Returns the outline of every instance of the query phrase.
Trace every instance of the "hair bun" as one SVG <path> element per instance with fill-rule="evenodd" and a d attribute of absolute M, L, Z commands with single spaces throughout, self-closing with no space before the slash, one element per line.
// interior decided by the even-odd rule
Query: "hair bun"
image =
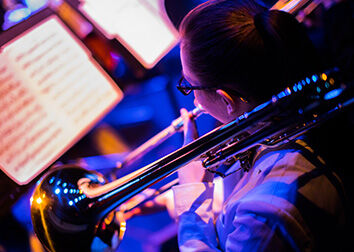
<path fill-rule="evenodd" d="M 265 10 L 265 11 L 258 13 L 253 17 L 255 27 L 258 32 L 259 32 L 263 39 L 265 39 L 270 36 L 269 35 L 270 30 L 271 26 L 270 21 L 269 23 L 270 12 L 269 10 Z"/>
<path fill-rule="evenodd" d="M 277 16 L 279 11 L 275 10 L 267 10 L 256 14 L 253 18 L 255 27 L 265 43 L 270 47 L 281 47 L 282 43 L 282 40 L 279 35 L 277 31 L 277 28 L 273 26 L 273 21 L 275 16 Z"/>
<path fill-rule="evenodd" d="M 255 16 L 254 14 L 253 21 L 254 19 L 254 24 L 256 28 L 259 32 L 263 33 L 265 28 L 265 20 L 266 16 L 270 15 L 269 14 L 269 11 L 267 10 L 256 14 Z"/>

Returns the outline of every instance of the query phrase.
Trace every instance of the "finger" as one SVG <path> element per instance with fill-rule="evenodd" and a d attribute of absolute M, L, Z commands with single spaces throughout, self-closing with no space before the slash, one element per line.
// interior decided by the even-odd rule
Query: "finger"
<path fill-rule="evenodd" d="M 183 122 L 187 122 L 188 120 L 188 116 L 189 118 L 188 113 L 188 112 L 185 108 L 181 108 L 180 111 L 181 116 L 183 120 Z"/>
<path fill-rule="evenodd" d="M 181 112 L 181 116 L 183 120 L 184 125 L 183 129 L 184 133 L 184 145 L 188 144 L 189 143 L 198 138 L 198 134 L 195 121 L 186 109 L 183 108 L 179 111 Z"/>

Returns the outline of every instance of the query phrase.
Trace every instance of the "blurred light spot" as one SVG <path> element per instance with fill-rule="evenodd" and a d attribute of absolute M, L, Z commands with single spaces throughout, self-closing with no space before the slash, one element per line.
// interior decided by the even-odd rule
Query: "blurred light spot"
<path fill-rule="evenodd" d="M 105 155 L 114 153 L 118 153 L 125 152 L 129 150 L 128 146 L 125 143 L 123 139 L 113 127 L 107 124 L 101 124 L 99 128 L 98 126 L 93 137 L 98 150 L 101 154 Z"/>
<path fill-rule="evenodd" d="M 334 90 L 333 90 L 329 92 L 326 94 L 325 94 L 324 98 L 325 100 L 329 100 L 334 98 L 338 96 L 342 93 L 343 90 L 341 89 L 336 89 Z"/>
<path fill-rule="evenodd" d="M 36 200 L 37 205 L 38 204 L 41 204 L 43 202 L 41 198 L 39 196 Z"/>
<path fill-rule="evenodd" d="M 278 98 L 282 98 L 286 96 L 285 92 L 283 91 L 278 94 Z"/>
<path fill-rule="evenodd" d="M 288 86 L 285 90 L 285 92 L 288 94 L 286 95 L 290 95 L 291 94 L 291 90 Z"/>
<path fill-rule="evenodd" d="M 327 75 L 324 73 L 322 73 L 321 77 L 325 82 L 327 79 Z"/>
<path fill-rule="evenodd" d="M 252 110 L 252 112 L 256 112 L 262 109 L 271 103 L 269 102 L 271 101 L 267 102 L 266 102 L 258 106 Z"/>
<path fill-rule="evenodd" d="M 30 9 L 23 7 L 21 8 L 15 9 L 13 10 L 9 13 L 7 18 L 10 22 L 15 23 L 19 22 L 29 17 L 31 13 Z"/>
<path fill-rule="evenodd" d="M 313 82 L 316 82 L 318 78 L 316 75 L 313 75 L 312 78 Z"/>
<path fill-rule="evenodd" d="M 24 1 L 26 5 L 27 5 L 30 10 L 34 11 L 38 10 L 46 5 L 48 1 L 46 0 L 26 0 Z"/>

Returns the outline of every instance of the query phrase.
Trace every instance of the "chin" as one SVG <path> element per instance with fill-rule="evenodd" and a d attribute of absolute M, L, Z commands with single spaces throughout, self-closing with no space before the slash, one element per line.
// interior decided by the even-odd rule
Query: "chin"
<path fill-rule="evenodd" d="M 223 124 L 225 124 L 230 122 L 234 120 L 235 119 L 220 117 L 213 117 Z"/>

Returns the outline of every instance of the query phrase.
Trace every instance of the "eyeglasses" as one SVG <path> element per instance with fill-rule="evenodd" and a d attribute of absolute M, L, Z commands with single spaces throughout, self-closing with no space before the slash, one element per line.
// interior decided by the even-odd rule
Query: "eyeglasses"
<path fill-rule="evenodd" d="M 239 97 L 240 100 L 245 103 L 248 103 L 248 101 L 244 98 L 245 97 L 235 90 L 228 88 L 217 86 L 206 87 L 202 86 L 193 86 L 182 76 L 179 81 L 176 87 L 183 95 L 189 95 L 192 91 L 193 90 L 209 90 L 222 88 L 225 89 L 231 93 L 232 93 L 238 97 Z"/>
<path fill-rule="evenodd" d="M 215 87 L 209 87 L 197 86 L 193 86 L 182 76 L 179 81 L 177 85 L 176 86 L 179 91 L 184 95 L 189 95 L 192 91 L 193 90 L 208 90 L 217 88 Z"/>

